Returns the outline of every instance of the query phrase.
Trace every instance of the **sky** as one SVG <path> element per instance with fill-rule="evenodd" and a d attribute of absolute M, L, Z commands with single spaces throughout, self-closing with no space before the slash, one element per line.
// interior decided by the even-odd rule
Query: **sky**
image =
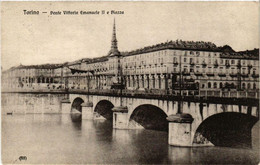
<path fill-rule="evenodd" d="M 129 51 L 167 41 L 180 39 L 186 41 L 202 41 L 213 42 L 218 46 L 229 45 L 236 51 L 259 48 L 259 9 L 258 2 L 1 2 L 1 63 L 4 70 L 16 65 L 31 65 L 51 63 L 61 63 L 73 61 L 83 58 L 89 58 L 98 57 L 106 55 L 110 51 L 113 23 L 114 17 L 116 21 L 117 37 L 119 51 Z M 50 11 L 98 11 L 104 10 L 107 11 L 115 10 L 124 12 L 124 14 L 115 14 L 83 15 L 50 15 Z M 39 15 L 25 15 L 23 10 L 33 11 L 40 11 Z"/>

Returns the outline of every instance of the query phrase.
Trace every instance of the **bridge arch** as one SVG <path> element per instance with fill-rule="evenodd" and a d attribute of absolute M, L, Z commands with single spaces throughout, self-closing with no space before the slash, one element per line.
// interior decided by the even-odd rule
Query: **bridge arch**
<path fill-rule="evenodd" d="M 76 97 L 73 101 L 71 105 L 71 113 L 82 113 L 82 106 L 81 105 L 84 101 L 82 98 L 78 97 Z"/>
<path fill-rule="evenodd" d="M 102 116 L 106 119 L 108 120 L 112 120 L 113 118 L 113 113 L 112 109 L 114 106 L 110 101 L 106 100 L 100 100 L 96 105 L 94 109 L 94 113 L 95 112 Z"/>
<path fill-rule="evenodd" d="M 221 112 L 223 113 L 218 113 L 210 116 L 203 120 L 197 128 L 194 135 L 193 140 L 193 144 L 198 145 L 196 144 L 203 145 L 208 144 L 217 146 L 234 147 L 243 147 L 250 148 L 252 144 L 252 142 L 251 131 L 254 125 L 258 120 L 258 118 L 254 116 L 237 112 Z"/>
<path fill-rule="evenodd" d="M 167 115 L 162 109 L 157 106 L 150 104 L 143 104 L 136 107 L 131 114 L 129 118 L 129 127 L 138 127 L 142 128 L 155 130 L 168 131 L 168 122 L 166 119 Z"/>

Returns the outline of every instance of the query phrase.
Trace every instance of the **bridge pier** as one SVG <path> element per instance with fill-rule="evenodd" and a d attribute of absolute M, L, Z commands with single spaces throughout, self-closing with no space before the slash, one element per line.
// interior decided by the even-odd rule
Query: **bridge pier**
<path fill-rule="evenodd" d="M 93 119 L 94 114 L 93 109 L 93 103 L 91 102 L 85 102 L 81 104 L 82 108 L 82 119 Z"/>
<path fill-rule="evenodd" d="M 189 114 L 183 113 L 181 114 L 171 115 L 167 117 L 168 122 L 169 120 L 169 124 L 168 141 L 169 145 L 187 147 L 191 147 L 192 145 L 193 140 L 192 137 L 192 131 L 191 127 L 193 120 L 192 116 Z"/>
<path fill-rule="evenodd" d="M 61 101 L 61 110 L 62 112 L 60 113 L 65 114 L 72 112 L 71 111 L 71 103 L 69 99 L 67 98 L 63 99 Z"/>
<path fill-rule="evenodd" d="M 115 107 L 112 109 L 113 113 L 113 128 L 120 129 L 128 129 L 128 108 L 125 106 L 117 106 L 119 107 Z"/>

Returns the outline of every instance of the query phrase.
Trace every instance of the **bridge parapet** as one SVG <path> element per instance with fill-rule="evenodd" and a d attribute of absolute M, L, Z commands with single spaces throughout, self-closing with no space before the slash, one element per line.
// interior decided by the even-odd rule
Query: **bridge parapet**
<path fill-rule="evenodd" d="M 129 90 L 125 89 L 121 90 L 115 89 L 92 89 L 86 90 L 80 89 L 58 90 L 27 90 L 29 89 L 24 90 L 20 89 L 21 90 L 4 90 L 1 92 L 24 93 L 63 93 L 93 95 L 115 96 L 116 97 L 126 97 L 141 98 L 154 99 L 152 98 L 167 100 L 176 100 L 176 101 L 180 100 L 196 102 L 206 101 L 210 102 L 219 103 L 224 103 L 247 104 L 258 105 L 259 95 L 259 91 L 252 90 L 250 91 L 232 91 L 210 90 L 200 90 L 199 92 L 195 90 L 183 90 L 181 95 L 183 96 L 179 98 L 179 91 L 175 90 L 171 90 L 153 89 L 149 90 L 145 89 L 139 90 Z"/>

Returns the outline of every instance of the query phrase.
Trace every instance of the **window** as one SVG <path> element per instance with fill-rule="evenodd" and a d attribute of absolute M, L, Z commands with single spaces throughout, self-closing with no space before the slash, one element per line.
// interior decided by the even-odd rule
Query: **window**
<path fill-rule="evenodd" d="M 249 83 L 248 82 L 247 89 L 250 89 L 251 88 L 251 84 Z"/>
<path fill-rule="evenodd" d="M 231 73 L 235 74 L 235 68 L 231 68 Z"/>
<path fill-rule="evenodd" d="M 245 89 L 245 83 L 242 84 L 242 89 Z"/>
<path fill-rule="evenodd" d="M 222 81 L 221 83 L 220 81 L 219 88 L 222 88 L 223 86 Z"/>
<path fill-rule="evenodd" d="M 245 74 L 246 74 L 246 68 L 242 68 L 242 73 Z"/>
<path fill-rule="evenodd" d="M 202 62 L 205 63 L 205 59 L 203 57 Z"/>
<path fill-rule="evenodd" d="M 231 88 L 235 88 L 235 84 L 233 83 L 231 83 Z"/>
<path fill-rule="evenodd" d="M 212 83 L 208 82 L 208 88 L 211 88 L 211 84 Z"/>
<path fill-rule="evenodd" d="M 186 62 L 186 58 L 184 58 L 184 62 Z"/>
<path fill-rule="evenodd" d="M 187 68 L 184 68 L 183 72 L 186 73 L 187 73 Z"/>
<path fill-rule="evenodd" d="M 235 61 L 233 60 L 231 60 L 231 64 L 235 64 Z"/>
<path fill-rule="evenodd" d="M 253 89 L 256 89 L 256 83 L 253 84 Z"/>
<path fill-rule="evenodd" d="M 229 60 L 224 61 L 227 63 L 225 64 L 229 64 Z"/>
<path fill-rule="evenodd" d="M 217 84 L 218 83 L 214 82 L 214 88 L 217 88 Z"/>

